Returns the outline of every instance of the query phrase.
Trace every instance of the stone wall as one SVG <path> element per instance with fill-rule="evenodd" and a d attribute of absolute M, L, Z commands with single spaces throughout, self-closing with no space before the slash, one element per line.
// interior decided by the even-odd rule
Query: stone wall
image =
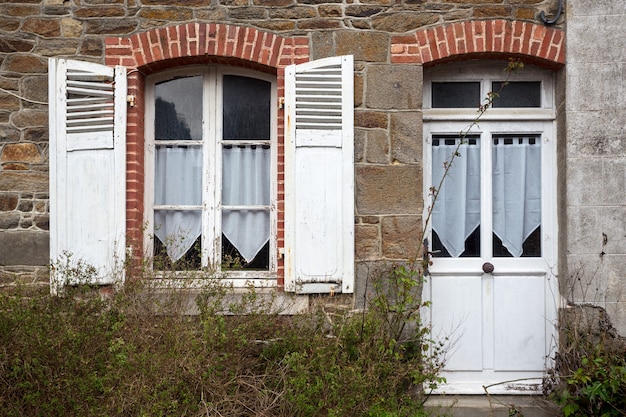
<path fill-rule="evenodd" d="M 621 27 L 626 15 L 626 4 L 621 0 L 590 1 L 582 0 L 568 0 L 567 5 L 567 95 L 566 116 L 567 120 L 566 187 L 566 235 L 567 270 L 561 280 L 561 293 L 571 303 L 591 303 L 603 307 L 621 334 L 626 336 L 626 109 L 626 76 L 624 70 L 626 63 L 626 47 Z"/>
<path fill-rule="evenodd" d="M 104 63 L 106 37 L 127 36 L 156 28 L 193 22 L 213 22 L 252 27 L 286 36 L 304 36 L 308 38 L 312 59 L 343 54 L 355 54 L 356 215 L 357 259 L 364 262 L 406 259 L 415 253 L 418 243 L 415 238 L 421 227 L 422 198 L 421 133 L 421 63 L 391 63 L 391 38 L 423 28 L 478 19 L 510 19 L 537 23 L 540 11 L 551 15 L 556 9 L 558 0 L 303 0 L 179 0 L 20 0 L 0 4 L 0 270 L 5 272 L 3 282 L 41 277 L 41 267 L 48 265 L 48 202 L 47 57 L 60 56 Z"/>

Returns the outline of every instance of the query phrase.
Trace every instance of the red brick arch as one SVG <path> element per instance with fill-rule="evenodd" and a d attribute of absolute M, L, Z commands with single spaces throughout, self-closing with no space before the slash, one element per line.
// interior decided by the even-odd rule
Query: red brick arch
<path fill-rule="evenodd" d="M 285 37 L 251 27 L 212 23 L 201 23 L 195 22 L 153 29 L 127 36 L 105 38 L 105 63 L 110 66 L 121 65 L 128 69 L 128 94 L 134 97 L 134 103 L 127 108 L 127 205 L 126 209 L 127 223 L 127 240 L 139 256 L 143 251 L 144 187 L 144 76 L 175 66 L 213 63 L 242 66 L 273 73 L 277 78 L 278 97 L 284 96 L 284 68 L 288 65 L 309 61 L 309 42 L 306 36 Z M 283 111 L 278 109 L 278 165 L 282 169 L 284 158 L 284 148 Z M 284 246 L 284 215 L 279 204 L 278 223 L 278 247 Z M 278 183 L 278 198 L 281 202 L 284 194 L 284 185 L 281 179 Z M 283 266 L 279 260 L 278 272 L 279 284 L 282 284 Z"/>
<path fill-rule="evenodd" d="M 510 57 L 520 57 L 544 67 L 553 68 L 561 67 L 565 62 L 565 36 L 562 30 L 528 22 L 498 19 L 494 20 L 478 20 L 452 23 L 419 30 L 412 34 L 392 37 L 391 56 L 391 63 L 420 63 L 426 65 L 456 60 L 476 58 L 484 59 Z"/>

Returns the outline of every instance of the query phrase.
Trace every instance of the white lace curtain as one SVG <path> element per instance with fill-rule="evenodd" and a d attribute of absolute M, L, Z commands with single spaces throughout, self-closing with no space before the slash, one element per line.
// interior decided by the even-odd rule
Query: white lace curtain
<path fill-rule="evenodd" d="M 493 230 L 508 251 L 515 257 L 521 256 L 524 242 L 541 223 L 541 154 L 539 138 L 535 136 L 508 136 L 493 137 L 492 148 L 492 184 Z M 463 144 L 459 149 L 460 156 L 456 158 L 443 184 L 433 210 L 433 228 L 443 245 L 453 258 L 460 256 L 465 249 L 465 241 L 480 224 L 480 141 L 476 140 L 475 144 Z M 455 150 L 457 141 L 438 139 L 438 146 L 432 146 L 433 183 L 436 187 L 443 175 L 445 164 Z"/>
<path fill-rule="evenodd" d="M 240 147 L 234 146 L 223 150 L 222 201 L 222 206 L 270 206 L 270 147 L 255 146 Z M 222 212 L 222 232 L 237 249 L 246 262 L 253 260 L 257 254 L 269 240 L 270 230 L 270 214 L 268 209 L 241 209 L 231 210 L 224 208 Z"/>
<path fill-rule="evenodd" d="M 269 210 L 241 206 L 270 206 L 270 149 L 259 146 L 250 146 L 242 147 L 234 146 L 223 150 L 222 206 L 238 206 L 233 209 L 224 209 L 222 213 L 222 232 L 237 249 L 247 262 L 253 259 L 269 239 Z M 202 152 L 200 147 L 189 146 L 187 147 L 157 147 L 156 155 L 155 205 L 202 205 Z M 168 256 L 174 261 L 180 259 L 193 245 L 202 232 L 202 212 L 198 210 L 154 210 L 155 234 L 165 246 Z"/>

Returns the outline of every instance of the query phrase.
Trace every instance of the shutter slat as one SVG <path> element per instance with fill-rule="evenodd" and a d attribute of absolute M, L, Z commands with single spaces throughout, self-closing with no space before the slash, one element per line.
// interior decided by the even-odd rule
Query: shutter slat
<path fill-rule="evenodd" d="M 75 88 L 68 88 L 67 90 L 68 94 L 82 95 L 87 96 L 95 96 L 113 98 L 113 92 L 110 90 L 90 89 L 73 87 Z"/>

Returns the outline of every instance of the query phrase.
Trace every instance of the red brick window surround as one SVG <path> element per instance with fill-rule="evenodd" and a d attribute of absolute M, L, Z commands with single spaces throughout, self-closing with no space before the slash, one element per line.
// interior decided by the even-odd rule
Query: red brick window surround
<path fill-rule="evenodd" d="M 124 37 L 110 37 L 105 39 L 105 63 L 110 66 L 121 65 L 128 69 L 128 93 L 133 99 L 127 110 L 127 180 L 126 223 L 127 241 L 137 253 L 143 253 L 144 192 L 144 84 L 146 76 L 171 68 L 186 65 L 214 63 L 249 68 L 275 75 L 277 80 L 277 97 L 284 98 L 284 68 L 289 65 L 309 61 L 308 37 L 285 37 L 248 27 L 211 23 L 189 23 L 180 25 L 158 28 Z M 277 117 L 277 198 L 278 202 L 277 237 L 277 248 L 284 247 L 284 111 L 279 107 Z M 277 275 L 279 288 L 283 286 L 284 266 L 279 258 Z"/>
<path fill-rule="evenodd" d="M 565 64 L 565 36 L 564 31 L 529 22 L 497 19 L 493 20 L 478 20 L 452 23 L 419 30 L 409 35 L 392 36 L 391 63 L 419 63 L 427 66 L 456 60 L 500 58 L 504 56 L 522 58 L 527 62 L 549 69 L 557 69 Z"/>

